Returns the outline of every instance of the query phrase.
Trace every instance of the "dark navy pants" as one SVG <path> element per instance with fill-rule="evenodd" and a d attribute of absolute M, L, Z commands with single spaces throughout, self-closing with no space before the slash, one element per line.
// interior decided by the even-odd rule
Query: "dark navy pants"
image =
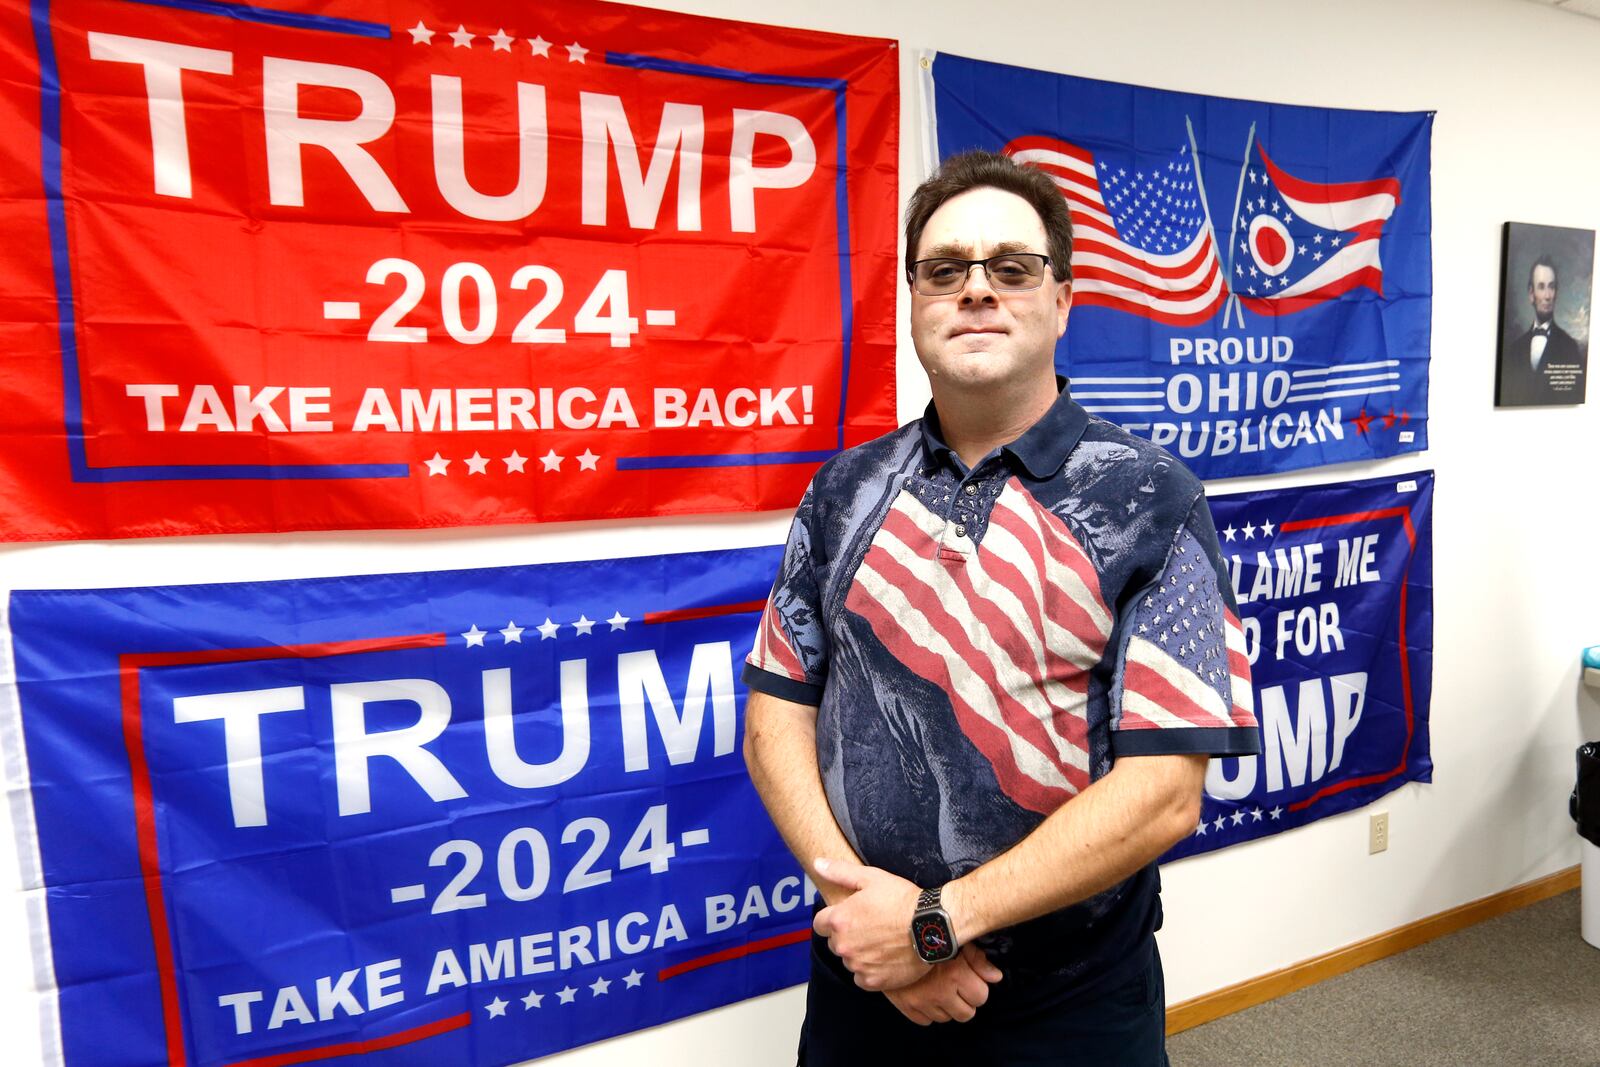
<path fill-rule="evenodd" d="M 1008 976 L 991 988 L 990 998 L 972 1021 L 937 1023 L 923 1027 L 908 1021 L 882 994 L 861 990 L 822 940 L 812 938 L 812 970 L 798 1057 L 799 1067 L 851 1067 L 897 1063 L 959 1067 L 1166 1067 L 1164 986 L 1161 965 L 1152 940 L 1147 965 L 1106 988 L 1064 998 L 1053 996 L 1046 983 L 1023 984 Z"/>

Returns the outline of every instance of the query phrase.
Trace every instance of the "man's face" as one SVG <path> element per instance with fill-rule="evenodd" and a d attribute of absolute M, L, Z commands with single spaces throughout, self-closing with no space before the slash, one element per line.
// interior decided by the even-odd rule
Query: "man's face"
<path fill-rule="evenodd" d="M 932 381 L 965 388 L 1007 384 L 1053 374 L 1055 344 L 1064 331 L 1070 305 L 1070 284 L 1056 281 L 1048 267 L 1043 285 L 1028 292 L 998 292 L 991 287 L 981 266 L 971 268 L 962 291 L 938 297 L 911 293 L 911 330 L 915 351 Z M 939 257 L 980 259 L 1007 252 L 1048 253 L 1044 227 L 1036 211 L 1022 197 L 990 187 L 977 187 L 950 199 L 937 209 L 927 222 L 912 260 Z"/>
<path fill-rule="evenodd" d="M 1541 323 L 1549 321 L 1552 316 L 1557 294 L 1557 278 L 1554 270 L 1545 266 L 1539 266 L 1533 269 L 1529 289 L 1529 299 L 1537 321 Z"/>

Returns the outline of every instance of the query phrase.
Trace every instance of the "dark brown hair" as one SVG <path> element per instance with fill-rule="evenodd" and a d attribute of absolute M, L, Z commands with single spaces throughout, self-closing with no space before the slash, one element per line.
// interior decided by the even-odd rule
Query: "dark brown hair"
<path fill-rule="evenodd" d="M 1057 281 L 1071 280 L 1072 227 L 1066 202 L 1052 180 L 1041 170 L 1016 163 L 1009 157 L 989 151 L 973 150 L 947 158 L 935 173 L 913 191 L 907 207 L 905 223 L 905 255 L 908 277 L 923 230 L 933 213 L 948 200 L 973 188 L 990 187 L 1019 196 L 1032 206 L 1043 224 L 1052 271 Z"/>

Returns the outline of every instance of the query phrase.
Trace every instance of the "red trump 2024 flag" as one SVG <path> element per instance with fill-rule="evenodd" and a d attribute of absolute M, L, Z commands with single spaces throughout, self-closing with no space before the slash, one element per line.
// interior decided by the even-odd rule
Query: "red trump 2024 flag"
<path fill-rule="evenodd" d="M 330 528 L 416 527 L 791 507 L 820 460 L 893 426 L 893 315 L 898 97 L 893 43 L 571 0 L 534 6 L 501 0 L 238 4 L 206 0 L 27 0 L 0 13 L 0 227 L 0 326 L 7 368 L 0 376 L 0 537 L 19 540 Z"/>

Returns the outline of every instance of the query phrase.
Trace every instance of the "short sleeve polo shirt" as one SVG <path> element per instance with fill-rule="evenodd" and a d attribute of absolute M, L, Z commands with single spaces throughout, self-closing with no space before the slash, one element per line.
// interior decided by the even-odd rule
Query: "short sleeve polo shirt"
<path fill-rule="evenodd" d="M 1064 390 L 1049 411 L 1020 438 L 968 468 L 941 439 L 936 413 L 832 459 L 815 476 L 794 518 L 780 570 L 743 675 L 749 687 L 817 708 L 818 766 L 834 817 L 863 860 L 924 886 L 941 885 L 1005 851 L 1126 756 L 1178 753 L 1241 755 L 1259 751 L 1244 638 L 1200 482 L 1159 447 L 1089 415 Z M 1078 904 L 991 938 L 998 961 L 1091 983 L 1144 944 L 1159 921 L 1154 865 L 1121 884 Z"/>

